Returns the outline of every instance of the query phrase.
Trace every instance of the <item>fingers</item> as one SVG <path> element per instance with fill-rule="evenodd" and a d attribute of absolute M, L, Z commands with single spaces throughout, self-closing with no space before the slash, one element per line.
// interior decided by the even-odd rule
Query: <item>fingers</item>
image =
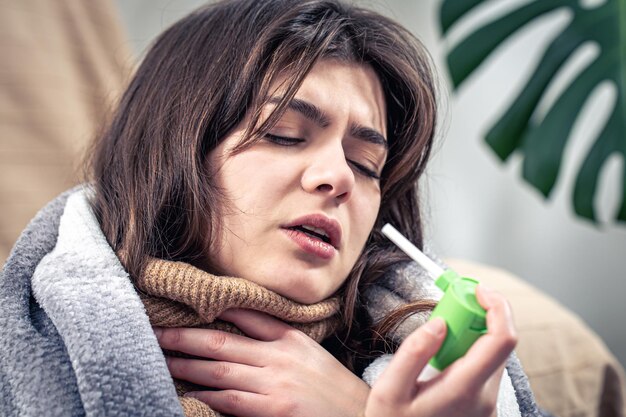
<path fill-rule="evenodd" d="M 388 367 L 373 387 L 367 405 L 366 412 L 367 416 L 390 415 L 415 415 L 416 410 L 429 415 L 490 415 L 495 408 L 500 382 L 506 360 L 517 342 L 510 307 L 504 298 L 498 294 L 479 286 L 477 290 L 477 296 L 480 303 L 487 311 L 487 321 L 488 333 L 480 338 L 470 349 L 465 356 L 457 361 L 438 378 L 423 383 L 415 382 L 427 362 L 440 347 L 445 335 L 445 326 L 437 332 L 435 318 L 410 335 L 399 348 Z"/>
<path fill-rule="evenodd" d="M 222 391 L 199 391 L 186 394 L 185 397 L 192 397 L 204 402 L 209 405 L 212 409 L 223 414 L 231 415 L 235 415 L 239 417 L 253 417 L 259 415 L 259 410 L 264 410 L 267 406 L 266 395 L 232 390 L 224 390 Z"/>
<path fill-rule="evenodd" d="M 255 339 L 266 341 L 276 340 L 282 337 L 286 332 L 295 330 L 294 328 L 280 320 L 267 314 L 252 310 L 238 309 L 229 309 L 222 313 L 218 318 L 232 323 L 247 335 Z"/>
<path fill-rule="evenodd" d="M 260 360 L 262 356 L 259 351 L 260 347 L 258 341 L 246 337 L 215 330 L 196 328 L 154 328 L 160 346 L 164 349 L 180 352 L 200 357 L 238 363 L 248 365 L 257 366 L 261 365 Z"/>
<path fill-rule="evenodd" d="M 440 318 L 434 318 L 409 335 L 400 346 L 387 368 L 379 378 L 374 387 L 372 393 L 383 398 L 385 402 L 391 403 L 411 401 L 414 396 L 416 388 L 416 380 L 428 361 L 437 351 L 445 338 L 446 328 L 445 322 Z"/>
<path fill-rule="evenodd" d="M 233 389 L 250 392 L 258 392 L 264 386 L 263 381 L 259 381 L 259 368 L 251 366 L 234 363 L 219 361 L 212 361 L 172 357 L 166 357 L 168 368 L 172 377 L 208 387 L 223 389 Z"/>
<path fill-rule="evenodd" d="M 477 340 L 462 360 L 464 366 L 459 366 L 457 371 L 468 384 L 484 384 L 489 378 L 500 370 L 517 343 L 517 337 L 513 322 L 510 306 L 503 296 L 491 290 L 479 285 L 476 292 L 479 303 L 487 310 L 487 323 L 488 333 Z"/>
<path fill-rule="evenodd" d="M 260 345 L 256 341 L 270 341 L 280 339 L 285 333 L 296 329 L 273 317 L 263 313 L 250 310 L 238 309 L 232 309 L 224 312 L 219 318 L 232 323 L 247 335 L 241 336 L 216 330 L 193 328 L 154 328 L 155 333 L 162 348 L 181 352 L 197 356 L 219 360 L 223 360 L 259 366 L 259 362 L 253 358 L 258 357 Z"/>

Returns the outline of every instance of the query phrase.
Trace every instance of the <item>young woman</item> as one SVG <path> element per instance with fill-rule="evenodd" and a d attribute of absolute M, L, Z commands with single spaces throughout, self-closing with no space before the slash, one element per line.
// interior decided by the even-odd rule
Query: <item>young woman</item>
<path fill-rule="evenodd" d="M 1 314 L 8 330 L 0 338 L 2 415 L 166 415 L 301 416 L 538 416 L 524 375 L 511 353 L 516 341 L 509 309 L 502 297 L 481 287 L 478 299 L 488 311 L 488 331 L 465 356 L 434 380 L 416 383 L 417 376 L 445 337 L 445 326 L 439 319 L 423 324 L 439 294 L 425 274 L 380 234 L 380 227 L 389 221 L 420 247 L 424 244 L 418 200 L 418 181 L 431 151 L 436 119 L 435 87 L 425 50 L 405 29 L 376 13 L 334 1 L 232 0 L 206 6 L 172 26 L 157 39 L 133 78 L 111 122 L 93 147 L 90 184 L 62 195 L 38 215 L 17 244 L 2 273 Z"/>

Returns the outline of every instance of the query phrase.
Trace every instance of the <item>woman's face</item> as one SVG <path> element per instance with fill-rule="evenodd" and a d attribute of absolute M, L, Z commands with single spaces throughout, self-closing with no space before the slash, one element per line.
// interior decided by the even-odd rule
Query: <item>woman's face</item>
<path fill-rule="evenodd" d="M 245 120 L 210 154 L 210 162 L 215 172 L 217 185 L 223 189 L 228 199 L 225 209 L 224 227 L 219 246 L 211 256 L 211 263 L 221 269 L 220 273 L 245 278 L 302 304 L 318 302 L 332 295 L 344 282 L 363 248 L 377 216 L 381 199 L 379 177 L 387 156 L 385 103 L 382 88 L 374 71 L 368 66 L 323 60 L 314 66 L 282 117 L 263 139 L 240 153 L 230 154 L 230 150 L 239 143 L 247 126 Z M 275 106 L 274 102 L 263 108 L 262 122 Z M 280 97 L 281 89 L 272 89 L 275 102 Z"/>

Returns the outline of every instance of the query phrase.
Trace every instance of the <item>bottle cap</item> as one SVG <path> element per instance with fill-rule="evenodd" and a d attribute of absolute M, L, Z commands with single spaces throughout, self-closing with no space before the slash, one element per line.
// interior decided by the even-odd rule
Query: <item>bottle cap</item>
<path fill-rule="evenodd" d="M 440 370 L 444 369 L 467 352 L 473 343 L 481 336 L 487 332 L 486 321 L 486 311 L 477 301 L 475 293 L 478 282 L 471 278 L 461 277 L 455 272 L 449 269 L 436 279 L 436 285 L 444 291 L 443 297 L 433 311 L 431 318 L 440 317 L 445 320 L 447 327 L 446 337 L 441 347 L 435 356 L 429 362 L 432 366 Z"/>

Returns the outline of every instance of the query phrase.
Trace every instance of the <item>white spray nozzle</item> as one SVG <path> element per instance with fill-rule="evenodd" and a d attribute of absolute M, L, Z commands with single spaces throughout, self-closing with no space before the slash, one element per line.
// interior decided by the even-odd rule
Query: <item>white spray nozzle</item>
<path fill-rule="evenodd" d="M 385 224 L 381 230 L 383 234 L 387 237 L 404 252 L 427 271 L 431 276 L 435 280 L 443 274 L 445 271 L 429 258 L 399 232 L 399 231 L 389 224 Z"/>

